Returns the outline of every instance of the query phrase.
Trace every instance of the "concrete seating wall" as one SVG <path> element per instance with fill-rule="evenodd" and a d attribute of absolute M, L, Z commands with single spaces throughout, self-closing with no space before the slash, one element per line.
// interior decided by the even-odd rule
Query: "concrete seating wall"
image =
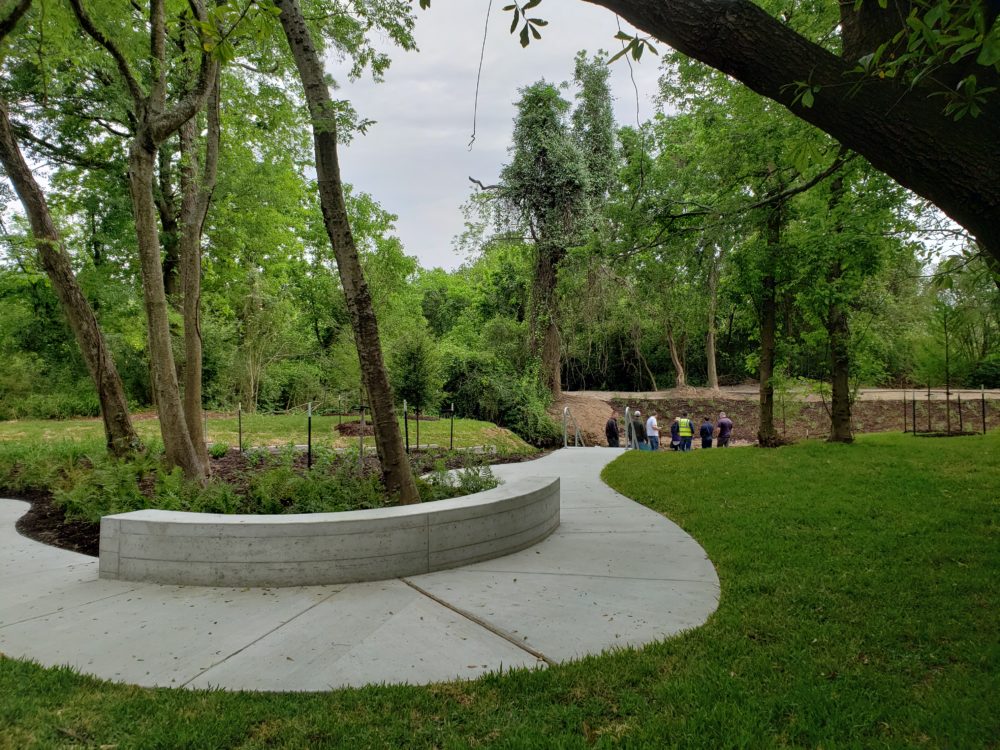
<path fill-rule="evenodd" d="M 101 519 L 99 574 L 101 578 L 168 584 L 215 586 L 299 586 L 368 581 L 420 574 L 499 557 L 528 547 L 547 537 L 560 525 L 559 478 L 530 476 L 475 495 L 416 505 L 337 513 L 274 515 L 234 515 L 145 510 L 108 516 Z"/>

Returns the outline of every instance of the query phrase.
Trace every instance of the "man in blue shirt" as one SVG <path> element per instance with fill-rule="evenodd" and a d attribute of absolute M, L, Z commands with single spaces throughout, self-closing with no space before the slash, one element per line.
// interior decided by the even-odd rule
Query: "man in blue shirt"
<path fill-rule="evenodd" d="M 701 446 L 703 448 L 711 448 L 714 431 L 714 426 L 706 415 L 703 418 L 703 422 L 700 428 L 699 433 L 702 441 Z"/>

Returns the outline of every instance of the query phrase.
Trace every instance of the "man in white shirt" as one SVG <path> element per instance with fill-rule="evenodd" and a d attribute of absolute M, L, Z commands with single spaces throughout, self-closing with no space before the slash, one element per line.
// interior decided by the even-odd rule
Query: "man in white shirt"
<path fill-rule="evenodd" d="M 659 446 L 659 430 L 655 412 L 647 420 L 645 426 L 646 436 L 652 450 L 658 450 Z"/>

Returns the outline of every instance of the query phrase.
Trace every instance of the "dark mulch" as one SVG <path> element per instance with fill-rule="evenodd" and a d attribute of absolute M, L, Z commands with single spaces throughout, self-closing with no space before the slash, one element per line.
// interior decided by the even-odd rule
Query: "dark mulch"
<path fill-rule="evenodd" d="M 27 537 L 46 544 L 96 557 L 99 553 L 99 524 L 80 521 L 66 522 L 64 510 L 53 502 L 52 494 L 45 492 L 19 493 L 18 499 L 27 500 L 31 505 L 30 510 L 15 523 L 17 531 Z M 10 493 L 2 492 L 5 497 L 12 497 Z"/>
<path fill-rule="evenodd" d="M 362 429 L 360 421 L 338 423 L 335 428 L 341 435 L 348 436 L 358 436 L 362 433 Z M 366 422 L 363 429 L 363 436 L 374 436 L 374 429 L 372 425 Z"/>
<path fill-rule="evenodd" d="M 64 510 L 55 504 L 51 493 L 44 491 L 10 492 L 0 487 L 0 496 L 28 501 L 32 507 L 16 523 L 17 531 L 27 537 L 46 544 L 95 557 L 99 554 L 100 524 L 81 521 L 66 521 Z M 211 458 L 211 469 L 214 478 L 229 482 L 239 493 L 246 492 L 254 473 L 268 469 L 268 462 L 260 460 L 252 452 L 242 453 L 232 450 L 220 458 Z M 468 457 L 462 454 L 445 454 L 439 451 L 411 451 L 410 459 L 414 472 L 419 475 L 432 471 L 441 459 L 447 469 L 457 469 L 468 465 Z M 537 459 L 546 453 L 530 455 L 481 456 L 483 461 L 491 464 L 514 463 Z M 363 473 L 378 474 L 381 470 L 377 455 L 367 454 L 363 461 Z M 155 478 L 149 476 L 142 481 L 140 489 L 151 498 L 155 490 Z M 293 457 L 293 468 L 306 471 L 308 458 L 303 451 Z"/>

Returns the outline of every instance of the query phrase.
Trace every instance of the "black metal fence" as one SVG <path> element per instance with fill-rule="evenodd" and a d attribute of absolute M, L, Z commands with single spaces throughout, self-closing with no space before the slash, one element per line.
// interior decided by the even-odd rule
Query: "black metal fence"
<path fill-rule="evenodd" d="M 902 405 L 903 432 L 919 435 L 954 435 L 986 433 L 990 416 L 990 406 L 984 389 L 977 392 L 927 389 L 919 391 L 904 391 Z"/>

